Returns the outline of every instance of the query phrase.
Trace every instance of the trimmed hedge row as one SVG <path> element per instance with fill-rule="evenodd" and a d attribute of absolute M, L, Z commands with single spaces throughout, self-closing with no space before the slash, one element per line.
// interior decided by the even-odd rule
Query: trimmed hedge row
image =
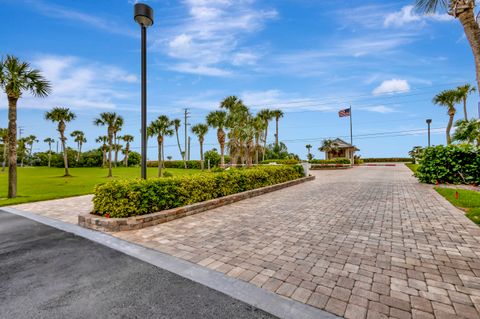
<path fill-rule="evenodd" d="M 413 159 L 409 157 L 404 157 L 406 158 L 400 157 L 394 157 L 392 158 L 363 158 L 361 159 L 365 162 L 363 163 L 369 163 L 388 162 L 413 162 Z"/>
<path fill-rule="evenodd" d="M 337 158 L 335 159 L 326 160 L 322 160 L 316 159 L 318 160 L 313 160 L 309 161 L 309 163 L 314 164 L 351 164 L 351 163 L 350 159 L 346 158 Z"/>
<path fill-rule="evenodd" d="M 293 180 L 303 177 L 303 170 L 301 166 L 271 166 L 269 167 L 258 167 L 247 169 L 233 169 L 220 173 L 207 173 L 195 175 L 170 178 L 160 178 L 145 180 L 115 180 L 95 187 L 93 202 L 94 206 L 94 214 L 119 218 L 147 214 L 209 200 L 229 195 Z"/>
<path fill-rule="evenodd" d="M 282 165 L 293 165 L 298 164 L 301 162 L 295 159 L 269 159 L 271 160 L 266 160 L 261 162 L 260 164 L 269 164 L 274 163 Z"/>
<path fill-rule="evenodd" d="M 423 149 L 419 156 L 419 166 L 415 174 L 421 182 L 434 184 L 437 183 L 466 184 L 475 184 L 480 185 L 480 152 L 479 148 L 469 144 L 465 145 L 456 145 L 452 144 L 447 146 L 440 145 Z"/>
<path fill-rule="evenodd" d="M 185 168 L 184 163 L 182 160 L 173 160 L 171 161 L 164 161 L 164 167 L 167 168 L 176 168 L 181 169 Z M 191 161 L 187 161 L 187 168 L 190 169 L 201 169 L 201 161 L 197 160 L 189 160 Z M 148 161 L 147 163 L 147 167 L 158 167 L 158 161 Z"/>

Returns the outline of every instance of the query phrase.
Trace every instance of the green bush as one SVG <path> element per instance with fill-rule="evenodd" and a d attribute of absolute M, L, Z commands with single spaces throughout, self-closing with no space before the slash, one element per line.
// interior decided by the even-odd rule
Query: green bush
<path fill-rule="evenodd" d="M 269 164 L 274 163 L 282 165 L 292 165 L 299 164 L 300 162 L 299 160 L 295 159 L 270 159 L 268 160 L 262 161 L 261 164 Z"/>
<path fill-rule="evenodd" d="M 181 169 L 185 168 L 184 163 L 182 160 L 174 160 L 172 161 L 164 161 L 164 167 L 167 168 L 176 168 Z M 200 169 L 201 167 L 201 161 L 197 160 L 190 160 L 192 161 L 187 161 L 187 168 L 192 169 Z M 148 161 L 147 163 L 147 167 L 158 167 L 158 161 Z"/>
<path fill-rule="evenodd" d="M 430 183 L 472 184 L 480 184 L 480 152 L 478 148 L 470 144 L 460 145 L 453 144 L 446 146 L 441 145 L 433 147 L 425 148 L 419 158 L 419 166 L 415 174 L 421 182 Z"/>
<path fill-rule="evenodd" d="M 267 167 L 259 167 L 248 169 L 232 169 L 219 173 L 208 173 L 168 178 L 160 178 L 144 180 L 139 179 L 133 180 L 114 180 L 102 185 L 97 185 L 94 192 L 94 213 L 100 215 L 108 214 L 116 218 L 142 215 L 187 205 L 237 193 L 293 180 L 304 176 L 297 169 L 290 166 L 271 166 Z"/>
<path fill-rule="evenodd" d="M 413 159 L 411 158 L 405 157 L 407 158 L 399 157 L 394 157 L 392 158 L 363 158 L 364 163 L 368 163 L 391 162 L 413 162 Z"/>
<path fill-rule="evenodd" d="M 309 161 L 309 163 L 314 164 L 351 164 L 351 163 L 350 159 L 346 158 L 337 158 L 335 159 L 326 160 L 322 160 L 316 159 L 318 160 L 313 160 Z"/>

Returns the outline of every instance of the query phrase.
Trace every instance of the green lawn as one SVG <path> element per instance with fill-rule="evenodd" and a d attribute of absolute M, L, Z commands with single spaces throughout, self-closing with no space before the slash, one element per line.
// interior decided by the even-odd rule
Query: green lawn
<path fill-rule="evenodd" d="M 408 163 L 405 164 L 405 165 L 412 170 L 413 173 L 417 173 L 416 172 L 419 166 L 418 164 Z"/>
<path fill-rule="evenodd" d="M 95 185 L 107 182 L 108 169 L 96 168 L 73 168 L 69 170 L 72 177 L 63 177 L 64 168 L 31 167 L 26 167 L 22 168 L 18 168 L 18 197 L 14 199 L 7 199 L 8 185 L 8 171 L 0 172 L 0 206 L 51 199 L 61 198 L 80 195 L 91 194 Z M 126 167 L 113 168 L 114 178 L 133 178 L 140 177 L 140 168 L 136 167 L 124 168 Z M 166 171 L 176 176 L 201 173 L 201 170 L 187 169 L 166 169 Z M 158 168 L 148 168 L 147 172 L 148 176 L 152 178 L 157 176 Z"/>
<path fill-rule="evenodd" d="M 465 190 L 460 189 L 440 188 L 435 188 L 436 191 L 443 196 L 450 202 L 454 205 L 465 211 L 466 211 L 466 216 L 472 220 L 475 223 L 480 225 L 480 193 L 475 191 Z M 459 195 L 457 201 L 456 194 L 457 190 Z"/>

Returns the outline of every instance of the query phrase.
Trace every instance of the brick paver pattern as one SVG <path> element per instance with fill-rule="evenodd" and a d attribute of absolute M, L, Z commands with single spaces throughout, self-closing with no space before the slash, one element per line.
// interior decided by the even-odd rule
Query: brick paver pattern
<path fill-rule="evenodd" d="M 226 274 L 278 294 L 348 318 L 480 318 L 480 229 L 433 190 L 431 186 L 419 184 L 405 165 L 394 167 L 361 167 L 348 170 L 314 172 L 317 180 L 160 225 L 136 231 L 117 233 L 116 236 L 169 254 Z"/>
<path fill-rule="evenodd" d="M 348 170 L 322 171 L 312 172 L 318 178 L 314 181 L 145 229 L 113 234 L 118 237 L 152 248 L 226 274 L 278 294 L 347 318 L 480 318 L 480 229 L 429 186 L 419 184 L 405 165 L 394 167 L 360 167 Z M 75 223 L 77 214 L 91 211 L 91 195 L 54 201 L 19 205 L 16 208 Z"/>

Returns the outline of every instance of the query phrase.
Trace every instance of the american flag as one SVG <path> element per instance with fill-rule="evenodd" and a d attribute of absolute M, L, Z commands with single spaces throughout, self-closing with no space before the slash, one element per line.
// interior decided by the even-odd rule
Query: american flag
<path fill-rule="evenodd" d="M 338 114 L 339 114 L 339 117 L 349 117 L 351 115 L 351 111 L 350 108 L 346 108 L 348 109 L 344 109 L 340 110 Z"/>

